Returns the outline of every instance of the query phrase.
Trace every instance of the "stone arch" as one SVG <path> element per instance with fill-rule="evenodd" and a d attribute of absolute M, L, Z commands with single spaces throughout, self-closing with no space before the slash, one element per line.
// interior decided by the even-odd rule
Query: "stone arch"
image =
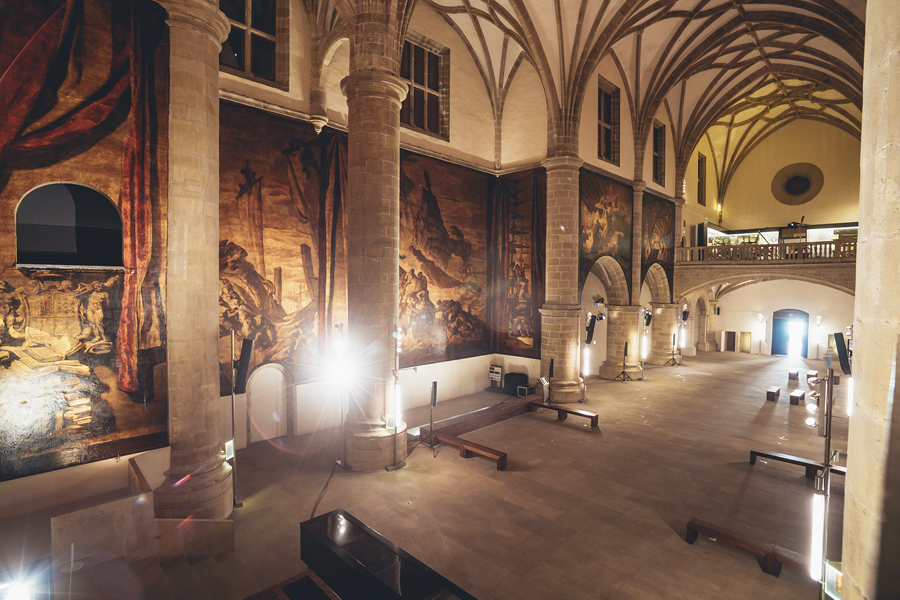
<path fill-rule="evenodd" d="M 662 266 L 657 263 L 653 263 L 648 269 L 644 277 L 644 282 L 649 288 L 651 295 L 651 301 L 655 303 L 670 303 L 671 295 L 668 277 Z"/>
<path fill-rule="evenodd" d="M 703 293 L 713 287 L 731 284 L 749 285 L 766 281 L 785 280 L 801 281 L 821 285 L 855 296 L 855 268 L 853 273 L 829 273 L 827 269 L 806 269 L 802 275 L 799 268 L 794 272 L 783 272 L 777 273 L 767 272 L 763 269 L 755 269 L 741 268 L 739 273 L 731 272 L 718 276 L 704 277 L 702 282 L 696 282 L 697 277 L 684 277 L 685 271 L 677 280 L 682 283 L 687 279 L 694 279 L 687 288 L 675 290 L 683 297 L 695 293 Z M 852 263 L 841 263 L 840 266 L 847 265 L 852 265 Z M 833 280 L 828 279 L 827 275 L 833 275 Z M 842 284 L 846 280 L 849 285 Z M 775 270 L 770 265 L 769 269 Z"/>
<path fill-rule="evenodd" d="M 622 306 L 629 304 L 629 286 L 623 270 L 619 263 L 613 258 L 609 256 L 603 256 L 598 258 L 589 271 L 599 278 L 606 291 L 607 295 L 605 303 L 609 305 Z M 579 292 L 579 297 L 584 286 L 584 281 L 582 281 Z"/>

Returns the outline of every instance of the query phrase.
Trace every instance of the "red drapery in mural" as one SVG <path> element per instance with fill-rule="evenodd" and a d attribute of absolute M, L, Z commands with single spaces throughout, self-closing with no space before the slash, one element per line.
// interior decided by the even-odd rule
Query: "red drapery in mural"
<path fill-rule="evenodd" d="M 140 288 L 147 271 L 151 246 L 150 195 L 148 191 L 147 120 L 147 81 L 153 72 L 152 60 L 153 50 L 159 41 L 162 27 L 156 27 L 152 35 L 144 36 L 141 23 L 161 21 L 158 9 L 150 20 L 152 9 L 146 1 L 133 0 L 130 24 L 115 21 L 111 39 L 113 60 L 109 78 L 76 107 L 52 122 L 32 131 L 27 129 L 47 114 L 45 106 L 52 107 L 75 50 L 73 40 L 85 13 L 82 0 L 68 0 L 59 7 L 31 38 L 26 41 L 0 77 L 0 110 L 4 116 L 0 129 L 0 162 L 13 153 L 46 150 L 79 138 L 107 120 L 130 89 L 132 108 L 125 142 L 120 207 L 123 223 L 123 256 L 125 271 L 123 300 L 117 343 L 119 366 L 119 387 L 126 391 L 137 391 L 137 355 L 141 322 Z"/>

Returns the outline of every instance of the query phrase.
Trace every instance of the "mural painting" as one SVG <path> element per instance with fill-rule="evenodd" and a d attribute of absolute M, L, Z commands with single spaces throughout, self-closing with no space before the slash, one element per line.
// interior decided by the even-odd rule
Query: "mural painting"
<path fill-rule="evenodd" d="M 633 191 L 630 187 L 582 168 L 579 176 L 581 208 L 579 275 L 579 287 L 583 286 L 589 272 L 596 260 L 602 256 L 609 256 L 615 259 L 622 268 L 630 290 L 631 276 Z"/>
<path fill-rule="evenodd" d="M 643 199 L 643 221 L 641 274 L 642 280 L 652 264 L 657 263 L 661 265 L 666 273 L 671 287 L 674 280 L 674 257 L 675 249 L 674 230 L 675 210 L 674 203 L 657 197 L 645 192 Z"/>
<path fill-rule="evenodd" d="M 492 222 L 492 267 L 497 275 L 496 300 L 493 304 L 495 315 L 492 322 L 497 324 L 495 346 L 498 352 L 530 357 L 540 357 L 540 309 L 544 302 L 545 231 L 546 227 L 546 172 L 541 168 L 520 173 L 499 177 L 494 197 L 494 216 Z"/>
<path fill-rule="evenodd" d="M 107 0 L 38 0 L 19 4 L 0 23 L 0 104 L 5 118 L 0 123 L 0 267 L 0 481 L 167 445 L 164 278 L 167 105 L 165 101 L 168 72 L 165 11 L 150 1 L 114 2 Z M 55 236 L 32 221 L 18 233 L 33 232 L 33 239 L 17 238 L 18 212 L 35 190 L 68 187 L 91 188 L 121 224 L 114 232 L 122 253 L 94 266 L 39 264 L 33 258 L 19 261 L 17 242 L 39 251 L 51 249 Z M 52 207 L 65 206 L 81 219 L 79 197 L 62 195 Z M 53 211 L 39 207 L 36 213 L 61 218 Z M 69 226 L 77 231 L 79 221 L 73 218 Z"/>
<path fill-rule="evenodd" d="M 338 324 L 346 323 L 346 283 L 343 200 L 342 191 L 346 189 L 346 134 L 327 129 L 317 136 L 311 125 L 270 115 L 246 107 L 223 103 L 220 112 L 220 269 L 219 278 L 220 394 L 230 394 L 231 368 L 229 362 L 232 330 L 239 346 L 243 338 L 255 340 L 251 368 L 264 363 L 277 362 L 288 368 L 297 382 L 318 376 L 320 362 L 328 353 L 328 342 Z"/>
<path fill-rule="evenodd" d="M 488 219 L 487 203 L 493 178 L 488 175 L 432 159 L 402 151 L 400 182 L 400 324 L 404 331 L 404 350 L 401 356 L 401 367 L 411 366 L 484 354 L 492 351 L 487 304 L 490 285 L 488 277 L 487 249 Z"/>

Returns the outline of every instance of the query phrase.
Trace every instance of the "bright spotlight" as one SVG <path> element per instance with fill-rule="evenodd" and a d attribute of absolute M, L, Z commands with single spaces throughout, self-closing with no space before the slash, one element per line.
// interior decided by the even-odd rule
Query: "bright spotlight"
<path fill-rule="evenodd" d="M 806 403 L 806 408 L 809 413 L 813 414 L 817 413 L 819 409 L 818 407 L 819 406 L 814 403 Z"/>
<path fill-rule="evenodd" d="M 848 377 L 848 389 L 847 414 L 848 418 L 852 416 L 852 411 L 854 400 L 854 381 L 853 377 Z"/>
<path fill-rule="evenodd" d="M 811 416 L 805 420 L 806 424 L 811 427 L 816 427 L 818 424 L 817 418 Z"/>
<path fill-rule="evenodd" d="M 33 596 L 33 591 L 30 583 L 22 581 L 15 581 L 0 585 L 0 594 L 2 594 L 2 600 L 32 600 Z"/>
<path fill-rule="evenodd" d="M 817 492 L 813 497 L 812 526 L 812 534 L 810 560 L 810 576 L 815 581 L 821 581 L 822 576 L 824 544 L 825 499 L 825 495 Z"/>

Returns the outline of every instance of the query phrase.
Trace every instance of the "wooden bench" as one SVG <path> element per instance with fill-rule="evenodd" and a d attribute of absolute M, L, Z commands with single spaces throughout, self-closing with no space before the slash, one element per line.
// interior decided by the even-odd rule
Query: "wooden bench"
<path fill-rule="evenodd" d="M 741 534 L 698 519 L 694 518 L 687 524 L 687 542 L 692 545 L 696 540 L 699 533 L 728 544 L 733 545 L 756 554 L 760 559 L 760 565 L 764 573 L 779 577 L 783 563 L 777 557 L 774 544 L 762 542 Z"/>
<path fill-rule="evenodd" d="M 799 380 L 799 370 L 789 370 L 788 373 L 788 379 L 791 380 Z"/>
<path fill-rule="evenodd" d="M 436 433 L 435 437 L 440 441 L 460 448 L 460 456 L 464 458 L 470 458 L 475 453 L 496 460 L 497 464 L 497 470 L 501 471 L 505 470 L 507 463 L 507 454 L 503 452 L 447 434 Z"/>
<path fill-rule="evenodd" d="M 592 431 L 599 431 L 599 418 L 597 414 L 589 411 L 568 408 L 558 405 L 545 404 L 541 402 L 532 401 L 529 405 L 532 412 L 536 411 L 541 408 L 553 410 L 557 411 L 557 419 L 561 421 L 566 420 L 568 415 L 578 416 L 588 418 L 590 421 Z"/>
<path fill-rule="evenodd" d="M 805 401 L 805 392 L 801 390 L 794 390 L 790 395 L 790 405 L 799 405 L 801 401 Z"/>
<path fill-rule="evenodd" d="M 839 385 L 841 376 L 840 373 L 836 372 L 833 375 L 833 385 Z"/>
<path fill-rule="evenodd" d="M 773 386 L 767 389 L 766 396 L 767 401 L 772 401 L 776 402 L 780 396 L 780 387 L 776 386 Z"/>
<path fill-rule="evenodd" d="M 805 467 L 806 471 L 806 477 L 810 479 L 815 478 L 818 472 L 824 468 L 823 463 L 809 459 L 781 453 L 755 450 L 750 450 L 750 464 L 754 466 L 758 457 L 785 462 Z M 840 466 L 832 466 L 831 473 L 846 476 L 846 467 Z"/>

